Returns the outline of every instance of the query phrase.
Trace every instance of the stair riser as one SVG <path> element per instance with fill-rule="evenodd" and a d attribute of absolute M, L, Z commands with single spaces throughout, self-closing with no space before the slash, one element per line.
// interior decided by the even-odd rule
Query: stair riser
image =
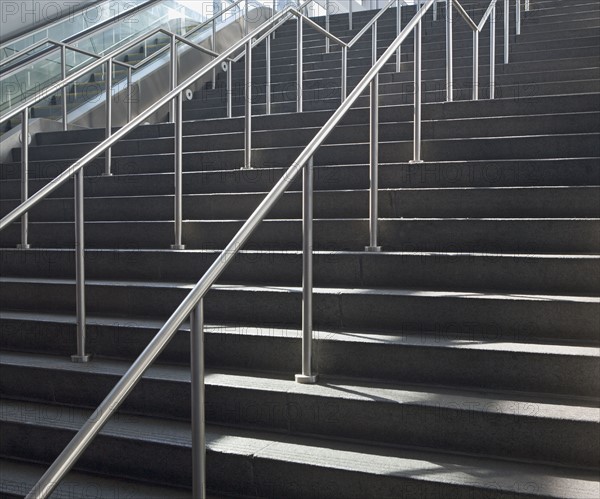
<path fill-rule="evenodd" d="M 536 293 L 542 290 L 549 293 L 589 295 L 600 295 L 600 285 L 595 278 L 600 270 L 600 259 L 593 257 L 567 258 L 560 256 L 549 257 L 533 256 L 453 254 L 384 254 L 334 252 L 336 253 L 314 253 L 314 286 L 336 286 L 352 288 L 394 287 L 448 290 L 514 291 Z M 217 250 L 200 253 L 176 253 L 168 251 L 145 251 L 136 249 L 128 251 L 88 251 L 86 255 L 86 278 L 91 279 L 115 279 L 181 282 L 200 277 L 219 254 Z M 302 268 L 302 257 L 300 253 L 243 253 L 236 255 L 219 282 L 254 284 L 259 283 L 294 286 L 301 284 Z M 38 249 L 26 252 L 4 249 L 1 254 L 0 267 L 2 276 L 61 278 L 74 278 L 73 250 Z M 192 276 L 189 269 L 195 269 Z"/>

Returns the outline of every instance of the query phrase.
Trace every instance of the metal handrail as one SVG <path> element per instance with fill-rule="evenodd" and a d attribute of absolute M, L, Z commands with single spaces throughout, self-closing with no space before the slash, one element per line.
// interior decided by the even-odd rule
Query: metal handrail
<path fill-rule="evenodd" d="M 436 0 L 428 0 L 366 74 L 361 81 L 306 147 L 253 213 L 144 350 L 38 482 L 28 495 L 26 499 L 43 499 L 51 493 L 140 380 L 147 369 L 160 354 L 187 317 L 191 315 L 192 359 L 192 412 L 194 417 L 192 423 L 194 482 L 193 497 L 205 497 L 204 453 L 205 449 L 203 399 L 203 362 L 201 358 L 203 351 L 203 298 L 232 259 L 283 194 L 301 170 L 306 167 L 304 179 L 303 206 L 304 214 L 312 212 L 312 157 L 328 136 L 397 49 L 413 30 L 420 41 L 421 31 L 421 19 Z M 73 173 L 81 170 L 87 160 L 108 148 L 111 143 L 130 132 L 132 127 L 142 122 L 144 118 L 140 115 L 125 127 L 73 165 L 60 176 L 63 182 Z M 186 82 L 170 92 L 158 101 L 152 108 L 157 108 L 176 97 L 181 105 L 180 93 L 195 77 L 190 77 Z M 303 374 L 297 376 L 297 381 L 312 382 L 317 379 L 311 374 L 310 355 L 308 365 L 303 357 Z M 312 241 L 312 221 L 304 220 L 303 224 L 305 235 L 303 247 L 307 250 L 307 241 Z M 232 53 L 246 44 L 250 47 L 253 34 L 245 36 L 228 51 Z M 15 210 L 0 222 L 0 228 L 5 227 L 9 219 L 14 220 L 19 216 Z M 312 298 L 312 285 L 307 293 L 306 283 L 313 284 L 311 279 L 303 279 L 305 298 Z M 303 322 L 312 315 L 311 305 L 303 308 Z M 305 264 L 312 269 L 312 247 L 309 258 L 305 254 Z M 303 333 L 303 348 L 312 341 L 312 319 L 309 342 Z M 226 59 L 224 54 L 208 65 L 218 65 Z M 44 196 L 60 185 L 56 184 L 50 191 L 46 185 Z M 39 203 L 41 196 L 34 195 Z"/>
<path fill-rule="evenodd" d="M 421 94 L 421 20 L 437 0 L 426 0 L 413 17 L 319 131 L 271 190 L 136 360 L 29 493 L 27 499 L 43 499 L 51 493 L 140 380 L 145 372 L 161 353 L 189 315 L 191 321 L 192 427 L 193 497 L 205 497 L 205 439 L 204 428 L 203 299 L 220 275 L 301 171 L 303 171 L 303 251 L 302 374 L 296 375 L 297 382 L 312 383 L 317 380 L 312 371 L 312 252 L 313 156 L 368 86 L 371 86 L 370 121 L 370 168 L 371 172 L 370 205 L 371 245 L 365 249 L 375 251 L 377 246 L 378 107 L 377 78 L 380 71 L 410 34 L 414 32 L 415 42 L 415 90 L 414 151 L 413 162 L 420 162 Z M 76 173 L 77 233 L 79 238 L 76 243 L 83 244 L 83 167 L 123 137 L 153 113 L 172 99 L 176 99 L 175 141 L 176 145 L 176 179 L 181 176 L 182 91 L 199 78 L 226 60 L 232 54 L 245 47 L 247 52 L 246 68 L 251 67 L 252 40 L 256 33 L 272 32 L 279 19 L 295 10 L 288 7 L 236 43 L 229 49 L 168 93 L 129 123 L 83 157 L 26 201 L 0 220 L 0 231 L 24 214 Z M 77 265 L 82 265 L 82 254 L 78 248 Z M 181 198 L 181 184 L 176 195 Z"/>
<path fill-rule="evenodd" d="M 119 13 L 115 16 L 101 22 L 94 26 L 89 27 L 61 41 L 66 43 L 70 43 L 78 40 L 83 37 L 88 35 L 92 32 L 102 29 L 107 25 L 116 21 L 124 17 L 129 17 L 132 13 L 147 7 L 152 4 L 161 0 L 150 0 L 146 2 L 132 7 Z M 20 56 L 24 52 L 28 52 L 32 50 L 32 46 L 28 46 L 20 51 L 16 51 L 13 55 L 0 61 L 0 65 L 3 65 L 16 56 Z M 6 45 L 16 43 L 32 34 L 28 32 L 15 38 L 8 40 L 3 44 L 4 46 L 0 46 L 0 50 L 6 49 Z M 60 23 L 65 19 L 63 17 L 40 28 L 40 30 L 47 30 Z M 71 15 L 83 12 L 90 6 L 82 6 L 81 8 L 76 10 L 76 12 L 71 12 Z M 49 40 L 49 38 L 45 38 L 44 40 Z"/>
<path fill-rule="evenodd" d="M 368 31 L 389 8 L 395 3 L 399 4 L 406 6 L 406 3 L 402 0 L 390 0 L 385 6 L 381 8 L 375 16 L 373 16 L 365 26 L 347 43 L 348 47 L 350 48 Z"/>
<path fill-rule="evenodd" d="M 490 20 L 490 82 L 489 87 L 490 99 L 495 99 L 495 83 L 496 73 L 495 69 L 496 51 L 496 8 L 497 0 L 492 0 L 478 24 L 472 19 L 458 0 L 446 0 L 446 7 L 447 11 L 446 20 L 446 85 L 447 101 L 453 101 L 453 38 L 452 34 L 453 18 L 452 13 L 455 8 L 473 32 L 473 61 L 472 100 L 479 100 L 479 36 L 488 20 Z M 509 25 L 509 0 L 504 0 L 505 15 L 504 32 L 505 58 L 504 63 L 508 63 Z M 516 0 L 518 10 L 520 10 L 520 0 Z"/>

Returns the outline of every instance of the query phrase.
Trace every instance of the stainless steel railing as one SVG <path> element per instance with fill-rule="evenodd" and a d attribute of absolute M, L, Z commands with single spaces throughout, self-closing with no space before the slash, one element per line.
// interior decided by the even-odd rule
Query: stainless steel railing
<path fill-rule="evenodd" d="M 205 497 L 205 469 L 203 325 L 203 299 L 220 275 L 301 171 L 303 172 L 303 251 L 302 372 L 296 375 L 296 382 L 315 383 L 318 375 L 312 369 L 313 219 L 313 156 L 365 90 L 370 85 L 370 245 L 366 248 L 369 252 L 377 250 L 378 112 L 377 76 L 410 34 L 414 35 L 415 62 L 414 67 L 414 142 L 413 162 L 420 162 L 421 112 L 421 21 L 436 0 L 426 0 L 413 17 L 333 114 L 267 195 L 133 364 L 38 482 L 27 498 L 45 498 L 51 493 L 140 380 L 144 373 L 164 349 L 187 317 L 191 320 L 193 490 L 194 497 Z M 125 126 L 116 132 L 0 220 L 0 231 L 25 214 L 75 174 L 77 265 L 83 267 L 83 168 L 159 109 L 175 99 L 175 163 L 176 203 L 180 203 L 178 216 L 181 217 L 182 117 L 182 93 L 189 85 L 221 64 L 243 49 L 247 51 L 246 66 L 250 67 L 253 38 L 268 37 L 277 29 L 281 20 L 293 15 L 303 22 L 302 8 L 313 0 L 308 0 L 297 9 L 288 7 L 244 37 L 202 69 L 174 88 Z M 175 221 L 175 232 L 181 237 L 181 219 Z M 80 304 L 85 304 L 83 295 Z M 75 279 L 83 279 L 81 274 Z"/>

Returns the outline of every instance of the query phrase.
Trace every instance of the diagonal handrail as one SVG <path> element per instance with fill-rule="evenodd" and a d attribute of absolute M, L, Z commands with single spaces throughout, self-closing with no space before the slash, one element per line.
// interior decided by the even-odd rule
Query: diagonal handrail
<path fill-rule="evenodd" d="M 420 151 L 415 144 L 420 143 L 421 71 L 421 20 L 437 0 L 425 0 L 415 15 L 371 67 L 366 74 L 296 159 L 177 308 L 144 350 L 38 482 L 26 499 L 43 499 L 51 493 L 141 379 L 144 373 L 165 348 L 187 317 L 191 317 L 192 362 L 192 431 L 194 478 L 194 497 L 204 497 L 204 461 L 203 364 L 201 358 L 203 354 L 203 299 L 218 278 L 302 170 L 304 174 L 303 203 L 303 357 L 303 373 L 295 378 L 301 382 L 314 382 L 317 377 L 311 374 L 310 349 L 312 334 L 312 180 L 313 156 L 370 84 L 371 88 L 370 126 L 371 130 L 371 210 L 376 199 L 377 155 L 377 129 L 378 125 L 377 78 L 379 73 L 411 33 L 415 35 L 415 114 L 414 127 L 415 161 L 420 162 Z M 161 98 L 154 105 L 70 167 L 55 179 L 53 186 L 48 185 L 21 205 L 0 221 L 0 231 L 54 190 L 74 173 L 78 173 L 78 182 L 83 183 L 82 169 L 92 158 L 109 149 L 112 144 L 127 134 L 153 112 L 172 99 L 177 99 L 179 109 L 175 126 L 181 128 L 181 92 L 197 78 L 216 67 L 245 45 L 249 51 L 256 33 L 271 34 L 278 20 L 290 14 L 296 15 L 300 12 L 288 7 L 239 41 L 201 70 Z"/>
<path fill-rule="evenodd" d="M 121 379 L 106 397 L 30 492 L 26 499 L 42 499 L 48 496 L 70 469 L 141 379 L 143 375 L 164 349 L 187 317 L 193 313 L 192 338 L 197 333 L 202 337 L 202 317 L 201 304 L 204 297 L 230 262 L 303 168 L 308 164 L 312 164 L 312 157 L 367 87 L 408 36 L 416 29 L 420 38 L 420 26 L 421 20 L 436 0 L 427 1 L 371 68 L 279 180 L 190 292 Z M 189 86 L 192 76 L 186 82 L 167 94 L 158 101 L 161 105 L 174 98 L 183 88 Z M 255 33 L 251 33 L 240 40 L 228 52 L 233 53 L 245 44 L 250 43 Z M 74 171 L 83 168 L 83 158 L 58 177 L 67 178 Z M 119 132 L 92 151 L 97 154 L 108 147 L 107 142 L 113 142 Z M 227 54 L 223 54 L 208 65 L 217 65 L 225 60 Z M 1 220 L 15 219 L 19 215 L 10 215 Z M 140 123 L 144 118 L 137 117 L 134 122 Z M 285 9 L 279 14 L 286 14 L 290 11 Z M 90 152 L 85 158 L 92 157 Z M 193 402 L 193 408 L 198 401 Z"/>

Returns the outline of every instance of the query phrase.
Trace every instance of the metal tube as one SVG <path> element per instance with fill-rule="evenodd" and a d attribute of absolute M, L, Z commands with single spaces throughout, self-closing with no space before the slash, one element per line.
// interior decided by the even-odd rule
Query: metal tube
<path fill-rule="evenodd" d="M 313 316 L 313 179 L 313 157 L 311 157 L 303 169 L 302 213 L 303 241 L 303 267 L 302 290 L 302 374 L 296 374 L 295 379 L 297 383 L 316 383 L 317 375 L 313 374 L 312 365 Z"/>
<path fill-rule="evenodd" d="M 496 52 L 496 6 L 494 5 L 492 12 L 490 16 L 490 99 L 495 99 L 495 88 L 496 72 L 495 68 Z"/>
<path fill-rule="evenodd" d="M 349 30 L 352 30 L 353 28 L 353 1 L 355 0 L 349 0 L 349 12 L 348 16 L 349 24 Z"/>
<path fill-rule="evenodd" d="M 75 181 L 75 207 L 75 239 L 76 281 L 76 315 L 77 353 L 71 357 L 73 362 L 84 363 L 89 361 L 90 355 L 86 354 L 86 316 L 85 293 L 85 253 L 84 226 L 85 222 L 84 217 L 84 173 L 82 169 L 76 174 Z"/>
<path fill-rule="evenodd" d="M 317 133 L 238 231 L 223 251 L 196 284 L 139 356 L 98 407 L 31 490 L 26 499 L 44 499 L 50 495 L 63 478 L 135 387 L 150 365 L 156 360 L 201 298 L 205 295 L 250 236 L 294 180 L 307 161 L 311 158 L 331 132 L 339 123 L 364 91 L 374 77 L 395 53 L 397 46 L 405 41 L 422 16 L 415 16 L 407 25 L 402 35 L 395 39 L 375 65 L 371 67 L 348 97 Z M 28 203 L 14 210 L 0 220 L 1 230 L 59 186 L 74 172 L 79 170 L 109 144 L 104 144 L 96 147 L 32 197 Z M 175 96 L 169 93 L 133 119 L 132 125 L 137 125 Z M 178 92 L 191 84 L 201 74 L 206 74 L 210 65 L 183 82 Z M 130 132 L 131 128 L 124 127 L 111 138 L 116 141 Z M 232 53 L 248 41 L 247 37 L 231 48 Z M 214 63 L 221 63 L 228 55 L 222 54 Z M 429 0 L 426 5 L 430 6 L 433 0 Z"/>
<path fill-rule="evenodd" d="M 446 94 L 447 94 L 446 98 L 448 102 L 453 101 L 453 0 L 446 0 Z"/>
<path fill-rule="evenodd" d="M 303 25 L 302 20 L 299 16 L 297 19 L 297 94 L 296 96 L 297 112 L 303 112 Z"/>
<path fill-rule="evenodd" d="M 330 32 L 330 27 L 329 6 L 329 0 L 326 0 L 325 5 L 326 12 L 325 19 L 325 29 Z M 330 41 L 328 37 L 325 37 L 325 52 L 328 53 L 330 52 Z"/>
<path fill-rule="evenodd" d="M 245 54 L 245 113 L 244 142 L 244 163 L 243 168 L 248 169 L 252 168 L 251 159 L 251 142 L 252 120 L 252 41 L 250 40 L 246 43 Z"/>
<path fill-rule="evenodd" d="M 205 423 L 205 394 L 204 325 L 203 300 L 200 300 L 190 315 L 190 324 L 191 402 L 192 450 L 192 465 L 193 499 L 205 499 L 206 495 L 206 446 Z"/>
<path fill-rule="evenodd" d="M 249 4 L 249 0 L 247 0 L 245 1 L 244 14 L 244 34 L 247 35 L 249 30 L 248 29 L 248 16 Z"/>
<path fill-rule="evenodd" d="M 377 22 L 375 22 L 372 27 L 372 64 L 376 64 L 375 63 L 377 59 Z"/>
<path fill-rule="evenodd" d="M 529 11 L 530 9 L 530 0 L 525 0 L 525 11 Z"/>
<path fill-rule="evenodd" d="M 398 0 L 396 10 L 396 37 L 400 34 L 402 27 L 401 28 L 402 8 L 402 3 L 401 5 L 402 0 Z M 401 46 L 399 46 L 396 52 L 396 72 L 401 72 Z"/>
<path fill-rule="evenodd" d="M 227 75 L 227 117 L 230 118 L 232 117 L 232 91 L 233 93 L 232 84 L 232 62 L 230 59 L 227 64 L 228 64 Z"/>
<path fill-rule="evenodd" d="M 369 245 L 365 247 L 365 251 L 372 252 L 378 252 L 382 249 L 378 244 L 378 165 L 379 143 L 378 135 L 379 119 L 379 91 L 378 87 L 379 81 L 378 73 L 371 82 L 370 87 L 370 179 L 369 202 L 369 225 L 370 241 Z"/>
<path fill-rule="evenodd" d="M 112 133 L 112 94 L 113 72 L 113 66 L 112 59 L 109 59 L 106 64 L 106 107 L 105 138 L 107 139 L 111 137 Z M 112 176 L 112 149 L 108 148 L 105 152 L 105 167 L 104 176 Z"/>
<path fill-rule="evenodd" d="M 64 131 L 68 130 L 67 103 L 67 86 L 63 86 L 61 93 L 62 97 L 62 127 Z M 61 49 L 61 79 L 63 80 L 67 77 L 66 62 L 66 46 L 62 44 Z"/>
<path fill-rule="evenodd" d="M 516 35 L 520 35 L 521 33 L 521 4 L 520 0 L 516 0 Z"/>
<path fill-rule="evenodd" d="M 183 134 L 182 109 L 183 93 L 179 93 L 175 98 L 174 149 L 174 189 L 175 193 L 174 198 L 174 234 L 175 242 L 170 248 L 176 250 L 186 249 L 182 242 L 182 229 L 183 209 L 182 202 L 183 190 L 182 186 L 183 182 Z"/>
<path fill-rule="evenodd" d="M 422 162 L 421 157 L 421 79 L 421 68 L 422 64 L 421 55 L 421 31 L 421 20 L 419 19 L 414 32 L 414 126 L 413 149 L 413 158 L 412 163 L 418 163 Z M 419 0 L 419 10 L 421 8 Z"/>
<path fill-rule="evenodd" d="M 271 36 L 265 38 L 266 48 L 266 77 L 265 90 L 266 114 L 271 114 Z"/>
<path fill-rule="evenodd" d="M 28 178 L 29 156 L 29 109 L 27 108 L 22 113 L 21 136 L 21 203 L 25 202 L 28 198 Z M 30 247 L 28 240 L 28 213 L 26 212 L 21 215 L 21 243 L 17 247 L 21 249 L 29 249 Z"/>
<path fill-rule="evenodd" d="M 433 13 L 433 21 L 437 21 L 438 13 L 437 4 L 437 0 L 433 5 L 433 9 L 432 7 Z"/>
<path fill-rule="evenodd" d="M 131 121 L 132 117 L 132 68 L 130 67 L 128 68 L 127 81 L 127 92 L 128 96 L 127 109 L 127 122 Z"/>
<path fill-rule="evenodd" d="M 509 64 L 509 39 L 510 35 L 509 20 L 510 13 L 509 4 L 509 0 L 504 0 L 504 64 Z"/>
<path fill-rule="evenodd" d="M 176 39 L 172 34 L 170 41 L 170 62 L 169 85 L 169 89 L 172 91 L 177 85 L 177 54 Z M 172 123 L 175 121 L 175 114 L 176 112 L 175 107 L 176 103 L 174 99 L 170 101 L 169 110 L 169 122 Z"/>
<path fill-rule="evenodd" d="M 213 19 L 212 26 L 211 48 L 212 50 L 216 52 L 216 19 Z M 214 90 L 216 87 L 216 68 L 213 68 L 212 73 L 212 89 Z"/>
<path fill-rule="evenodd" d="M 474 30 L 473 35 L 473 94 L 472 96 L 473 100 L 478 100 L 479 92 L 479 32 Z"/>
<path fill-rule="evenodd" d="M 341 59 L 342 57 L 341 72 L 341 102 L 345 101 L 347 94 L 347 47 L 342 45 Z"/>

